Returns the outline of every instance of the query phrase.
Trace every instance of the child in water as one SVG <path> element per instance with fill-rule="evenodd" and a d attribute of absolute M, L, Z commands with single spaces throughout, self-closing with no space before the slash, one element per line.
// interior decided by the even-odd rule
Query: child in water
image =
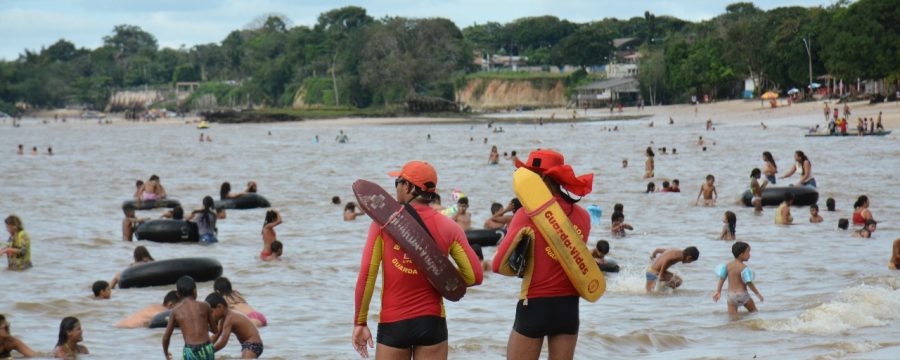
<path fill-rule="evenodd" d="M 283 252 L 283 245 L 280 241 L 276 240 L 272 242 L 270 249 L 270 255 L 262 257 L 262 261 L 275 261 L 280 260 Z"/>
<path fill-rule="evenodd" d="M 31 256 L 30 237 L 26 231 L 20 218 L 15 215 L 10 215 L 5 220 L 6 229 L 10 235 L 9 240 L 4 247 L 0 247 L 0 254 L 6 254 L 8 261 L 8 270 L 19 271 L 28 269 L 32 267 Z"/>
<path fill-rule="evenodd" d="M 755 211 L 759 213 L 763 211 L 762 206 L 762 191 L 768 184 L 768 180 L 763 180 L 762 184 L 759 183 L 759 179 L 761 178 L 761 172 L 759 168 L 754 168 L 751 172 L 750 190 L 752 194 L 751 205 L 755 206 Z"/>
<path fill-rule="evenodd" d="M 776 211 L 775 224 L 789 225 L 793 224 L 793 219 L 790 212 L 790 207 L 793 202 L 794 198 L 793 193 L 787 192 L 784 196 L 784 200 L 781 204 Z"/>
<path fill-rule="evenodd" d="M 709 174 L 706 178 L 706 182 L 702 185 L 696 201 L 695 200 L 695 204 L 699 202 L 700 197 L 703 196 L 704 200 L 704 206 L 714 206 L 717 199 L 717 192 L 714 183 L 715 183 L 715 179 L 713 175 Z"/>
<path fill-rule="evenodd" d="M 818 205 L 814 204 L 810 206 L 810 223 L 820 223 L 824 221 L 823 217 L 819 215 L 819 210 Z"/>
<path fill-rule="evenodd" d="M 693 245 L 682 250 L 676 249 L 668 249 L 658 248 L 653 251 L 650 256 L 651 262 L 646 271 L 646 290 L 648 293 L 654 290 L 658 281 L 673 289 L 681 286 L 682 280 L 679 276 L 669 271 L 669 268 L 680 262 L 686 264 L 696 261 L 699 257 L 699 250 Z"/>
<path fill-rule="evenodd" d="M 866 223 L 862 229 L 856 231 L 854 234 L 855 237 L 866 238 L 871 238 L 872 233 L 876 230 L 877 224 L 875 220 L 866 220 Z"/>
<path fill-rule="evenodd" d="M 263 243 L 263 248 L 260 254 L 260 259 L 265 260 L 273 254 L 271 250 L 273 244 L 277 239 L 277 235 L 274 228 L 282 223 L 281 215 L 276 210 L 272 209 L 266 212 L 263 228 L 261 232 Z"/>
<path fill-rule="evenodd" d="M 95 282 L 92 286 L 92 291 L 94 295 L 94 299 L 99 300 L 107 300 L 111 298 L 111 288 L 109 283 L 102 280 L 100 280 Z"/>
<path fill-rule="evenodd" d="M 343 213 L 343 217 L 344 221 L 350 221 L 355 220 L 359 216 L 364 215 L 365 213 L 357 210 L 357 205 L 353 202 L 348 202 L 345 206 Z"/>
<path fill-rule="evenodd" d="M 626 236 L 625 230 L 633 230 L 632 226 L 624 222 L 624 214 L 620 212 L 614 212 L 611 218 L 611 233 L 612 237 L 621 238 Z"/>
<path fill-rule="evenodd" d="M 726 211 L 724 217 L 723 222 L 724 224 L 722 232 L 719 239 L 722 240 L 735 240 L 736 222 L 736 214 L 730 211 Z"/>
<path fill-rule="evenodd" d="M 748 286 L 754 292 L 762 303 L 764 298 L 753 283 L 755 275 L 751 269 L 744 263 L 750 259 L 750 247 L 747 243 L 738 241 L 732 247 L 732 253 L 735 259 L 727 264 L 722 264 L 717 267 L 716 272 L 719 278 L 716 291 L 713 296 L 714 303 L 720 299 L 722 287 L 727 279 L 728 287 L 727 300 L 728 312 L 733 318 L 737 318 L 738 307 L 745 306 L 750 313 L 758 311 L 755 304 L 747 290 Z"/>

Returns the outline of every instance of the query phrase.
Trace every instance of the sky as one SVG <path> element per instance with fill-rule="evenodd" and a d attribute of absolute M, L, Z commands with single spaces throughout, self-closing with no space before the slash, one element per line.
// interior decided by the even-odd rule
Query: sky
<path fill-rule="evenodd" d="M 313 25 L 320 13 L 350 5 L 364 7 L 371 17 L 398 16 L 421 18 L 430 17 L 447 17 L 461 28 L 477 23 L 492 21 L 504 23 L 521 17 L 550 15 L 576 22 L 586 22 L 611 17 L 622 19 L 640 16 L 647 10 L 656 15 L 668 15 L 691 21 L 705 20 L 723 13 L 726 6 L 739 0 L 512 0 L 426 0 L 411 1 L 389 0 L 349 1 L 341 0 L 172 0 L 0 0 L 0 60 L 14 60 L 27 49 L 38 51 L 62 38 L 72 42 L 78 47 L 96 48 L 102 45 L 102 38 L 110 34 L 114 26 L 121 24 L 137 25 L 157 38 L 160 47 L 178 48 L 183 45 L 189 48 L 195 45 L 221 41 L 233 30 L 244 28 L 257 17 L 273 13 L 285 15 L 293 25 Z M 834 0 L 755 0 L 755 5 L 765 10 L 786 6 L 827 6 Z"/>

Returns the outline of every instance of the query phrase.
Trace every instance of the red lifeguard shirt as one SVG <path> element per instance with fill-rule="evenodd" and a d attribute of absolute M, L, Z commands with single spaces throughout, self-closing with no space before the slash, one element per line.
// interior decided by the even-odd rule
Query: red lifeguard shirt
<path fill-rule="evenodd" d="M 527 210 L 523 208 L 515 213 L 504 238 L 498 247 L 496 254 L 505 254 L 519 230 L 524 227 L 531 227 L 535 232 L 534 247 L 534 266 L 530 283 L 522 285 L 523 289 L 520 297 L 529 299 L 538 298 L 578 295 L 577 291 L 569 280 L 552 249 L 531 219 L 527 214 Z M 590 216 L 585 209 L 577 205 L 568 203 L 558 196 L 554 196 L 576 229 L 582 236 L 584 242 L 586 242 L 590 231 Z M 492 270 L 497 273 L 501 265 L 501 256 L 495 256 L 492 265 Z"/>
<path fill-rule="evenodd" d="M 383 265 L 380 323 L 389 323 L 424 316 L 445 316 L 442 296 L 428 281 L 426 276 L 420 273 L 417 267 L 390 235 L 383 231 L 380 224 L 373 222 L 370 227 L 362 258 L 355 294 L 355 313 L 354 324 L 359 325 L 366 325 L 369 305 L 375 288 L 379 267 Z M 425 205 L 413 203 L 413 206 L 440 250 L 451 257 L 456 264 L 459 272 L 467 286 L 479 285 L 483 279 L 483 272 L 479 259 L 470 246 L 462 228 L 455 222 Z"/>

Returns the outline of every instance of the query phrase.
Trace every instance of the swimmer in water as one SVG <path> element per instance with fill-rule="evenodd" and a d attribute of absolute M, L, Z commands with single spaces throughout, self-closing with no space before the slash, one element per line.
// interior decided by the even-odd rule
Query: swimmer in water
<path fill-rule="evenodd" d="M 606 263 L 605 257 L 609 252 L 609 245 L 608 241 L 600 239 L 596 244 L 595 247 L 592 251 L 592 256 L 594 260 L 598 265 L 598 266 Z"/>
<path fill-rule="evenodd" d="M 14 350 L 20 353 L 23 357 L 27 358 L 36 357 L 40 355 L 34 351 L 19 339 L 11 335 L 10 324 L 4 315 L 0 314 L 0 358 L 5 359 L 13 359 L 11 352 Z"/>
<path fill-rule="evenodd" d="M 269 249 L 270 254 L 262 258 L 263 261 L 275 261 L 280 260 L 283 253 L 283 245 L 280 241 L 276 240 L 272 242 L 272 243 Z"/>
<path fill-rule="evenodd" d="M 217 325 L 217 330 L 211 340 L 214 344 L 213 349 L 218 352 L 226 346 L 231 335 L 233 333 L 241 345 L 241 359 L 257 359 L 263 352 L 264 346 L 257 328 L 246 316 L 229 308 L 224 298 L 219 293 L 211 293 L 206 297 L 205 301 L 209 305 L 212 316 Z"/>
<path fill-rule="evenodd" d="M 787 191 L 784 195 L 784 200 L 777 209 L 775 219 L 775 224 L 789 225 L 793 224 L 793 219 L 790 212 L 790 207 L 794 199 L 794 195 Z"/>
<path fill-rule="evenodd" d="M 150 254 L 147 248 L 141 245 L 136 247 L 133 252 L 133 263 L 130 264 L 129 267 L 137 265 L 151 262 L 156 261 Z M 115 288 L 119 281 L 121 273 L 117 273 L 110 282 L 110 288 Z"/>
<path fill-rule="evenodd" d="M 764 298 L 758 290 L 753 282 L 755 275 L 753 271 L 744 263 L 750 259 L 751 246 L 744 242 L 738 241 L 732 247 L 733 260 L 727 264 L 722 264 L 717 267 L 717 274 L 719 278 L 716 291 L 713 296 L 714 303 L 721 298 L 721 291 L 726 280 L 728 281 L 727 303 L 728 313 L 733 319 L 737 319 L 739 307 L 745 307 L 748 311 L 752 313 L 757 311 L 756 305 L 747 290 L 748 288 L 754 292 L 761 302 L 764 302 Z"/>
<path fill-rule="evenodd" d="M 339 205 L 341 204 L 341 200 L 339 196 L 333 196 L 331 200 L 331 203 L 334 205 Z"/>
<path fill-rule="evenodd" d="M 776 183 L 777 169 L 777 165 L 772 155 L 769 151 L 762 152 L 762 157 L 765 164 L 763 169 L 763 173 L 766 179 L 770 184 L 775 185 Z"/>
<path fill-rule="evenodd" d="M 231 193 L 231 187 L 230 182 L 223 182 L 220 187 L 220 199 L 224 200 L 225 199 L 234 199 L 246 194 L 245 192 L 237 193 Z"/>
<path fill-rule="evenodd" d="M 247 184 L 247 189 L 246 187 L 245 193 L 257 193 L 257 184 L 254 182 L 256 181 L 249 181 Z"/>
<path fill-rule="evenodd" d="M 656 192 L 656 187 L 655 183 L 651 182 L 650 181 L 647 185 L 647 187 L 645 193 L 649 194 L 652 193 Z"/>
<path fill-rule="evenodd" d="M 471 230 L 471 214 L 467 212 L 469 206 L 469 202 L 468 197 L 460 197 L 457 202 L 457 213 L 453 215 L 452 219 L 464 230 Z"/>
<path fill-rule="evenodd" d="M 58 341 L 53 351 L 53 355 L 57 358 L 74 359 L 81 354 L 89 354 L 88 348 L 78 343 L 83 342 L 83 332 L 79 320 L 74 317 L 66 317 L 60 322 Z"/>
<path fill-rule="evenodd" d="M 682 250 L 657 248 L 650 254 L 651 263 L 646 272 L 646 290 L 648 293 L 654 291 L 658 282 L 663 283 L 670 288 L 675 289 L 681 285 L 682 279 L 677 275 L 669 271 L 670 268 L 678 263 L 689 264 L 699 259 L 699 250 L 695 247 L 691 246 Z"/>
<path fill-rule="evenodd" d="M 92 286 L 92 291 L 94 295 L 94 300 L 107 300 L 111 298 L 111 294 L 112 290 L 109 283 L 103 280 L 99 280 L 94 282 Z"/>
<path fill-rule="evenodd" d="M 763 211 L 762 204 L 762 192 L 768 184 L 767 180 L 763 180 L 762 185 L 758 181 L 761 176 L 761 172 L 758 168 L 754 168 L 751 172 L 750 190 L 752 195 L 751 201 L 751 205 L 755 206 L 755 210 L 758 214 Z"/>
<path fill-rule="evenodd" d="M 160 313 L 171 309 L 179 302 L 178 293 L 174 290 L 170 290 L 165 296 L 163 300 L 162 305 L 158 304 L 152 304 L 138 311 L 126 318 L 116 323 L 114 326 L 118 328 L 145 328 L 149 326 L 152 319 Z"/>
<path fill-rule="evenodd" d="M 350 221 L 355 220 L 358 216 L 365 215 L 365 213 L 361 211 L 357 212 L 357 205 L 353 202 L 348 202 L 345 207 L 343 213 L 343 217 L 344 221 Z"/>
<path fill-rule="evenodd" d="M 623 213 L 619 212 L 614 212 L 611 217 L 611 236 L 618 238 L 623 238 L 626 234 L 625 230 L 633 230 L 633 227 L 631 225 L 624 222 L 625 218 Z"/>
<path fill-rule="evenodd" d="M 812 174 L 811 167 L 811 163 L 807 156 L 803 152 L 798 150 L 799 151 L 795 151 L 795 159 L 796 163 L 792 166 L 788 173 L 781 177 L 783 179 L 790 177 L 797 171 L 799 171 L 801 177 L 797 184 L 799 186 L 807 186 L 815 188 L 816 186 L 816 181 Z"/>
<path fill-rule="evenodd" d="M 670 189 L 669 187 L 669 192 L 678 193 L 680 193 L 680 182 L 678 179 L 674 179 L 671 184 Z"/>
<path fill-rule="evenodd" d="M 651 147 L 648 146 L 645 152 L 647 158 L 645 161 L 645 171 L 644 178 L 651 178 L 655 175 L 654 171 L 655 167 L 654 159 L 655 155 Z"/>
<path fill-rule="evenodd" d="M 712 174 L 707 175 L 706 180 L 701 186 L 700 191 L 696 200 L 695 205 L 699 202 L 700 197 L 702 196 L 704 200 L 703 205 L 706 206 L 714 206 L 717 199 L 717 193 L 715 185 L 715 179 Z"/>
<path fill-rule="evenodd" d="M 229 279 L 225 277 L 220 277 L 214 281 L 214 289 L 216 292 L 224 297 L 230 308 L 235 310 L 247 316 L 255 326 L 262 327 L 267 325 L 267 320 L 265 316 L 251 307 L 240 292 L 232 289 L 232 286 Z"/>
<path fill-rule="evenodd" d="M 623 159 L 622 162 L 622 168 L 627 168 L 628 164 L 628 160 L 627 159 Z"/>
<path fill-rule="evenodd" d="M 854 232 L 854 237 L 867 238 L 871 238 L 873 232 L 875 232 L 877 227 L 877 222 L 874 220 L 867 220 L 866 224 L 861 229 Z"/>
<path fill-rule="evenodd" d="M 210 328 L 214 334 L 218 334 L 219 329 L 213 316 L 209 304 L 197 301 L 197 292 L 195 280 L 189 276 L 182 276 L 176 283 L 176 289 L 181 300 L 179 304 L 172 309 L 162 341 L 162 346 L 164 354 L 168 360 L 172 360 L 172 355 L 168 352 L 171 336 L 174 330 L 178 326 L 183 337 L 184 347 L 182 353 L 183 359 L 200 360 L 214 360 L 215 354 L 209 335 Z"/>
<path fill-rule="evenodd" d="M 264 260 L 268 257 L 272 255 L 271 248 L 273 242 L 277 240 L 277 235 L 274 228 L 282 223 L 282 219 L 279 212 L 273 209 L 271 209 L 266 212 L 263 227 L 261 232 L 263 243 L 263 248 L 260 254 L 260 258 Z"/>
<path fill-rule="evenodd" d="M 176 220 L 183 220 L 184 218 L 184 213 L 183 208 L 179 205 L 175 207 L 171 210 L 166 212 L 161 215 L 161 218 L 164 218 Z"/>
<path fill-rule="evenodd" d="M 8 261 L 8 270 L 19 271 L 26 270 L 32 267 L 31 256 L 30 236 L 28 235 L 20 218 L 15 215 L 10 215 L 5 220 L 6 229 L 10 235 L 9 240 L 4 247 L 0 247 L 0 254 L 6 254 Z"/>
<path fill-rule="evenodd" d="M 736 215 L 730 211 L 726 211 L 723 220 L 724 226 L 719 238 L 721 240 L 735 240 L 736 224 Z"/>
<path fill-rule="evenodd" d="M 137 218 L 135 214 L 136 207 L 130 203 L 123 206 L 123 212 L 125 216 L 122 222 L 122 241 L 133 241 L 135 231 L 138 226 L 143 223 L 151 219 L 148 218 Z"/>
<path fill-rule="evenodd" d="M 703 146 L 705 143 L 705 141 L 704 141 L 702 136 L 699 136 L 699 138 L 697 142 L 698 147 L 699 146 Z"/>
<path fill-rule="evenodd" d="M 135 186 L 136 186 L 136 190 L 133 196 L 136 202 L 140 202 L 142 197 L 142 191 L 144 183 L 145 182 L 141 180 L 137 180 Z"/>
<path fill-rule="evenodd" d="M 17 151 L 17 155 L 23 155 L 24 153 L 24 149 L 23 144 L 19 144 L 18 147 Z"/>
<path fill-rule="evenodd" d="M 160 183 L 160 179 L 157 175 L 153 174 L 146 183 L 142 186 L 141 200 L 146 201 L 162 199 L 166 198 L 167 194 L 164 188 Z"/>
<path fill-rule="evenodd" d="M 810 206 L 810 223 L 820 223 L 824 221 L 823 217 L 819 215 L 819 210 L 818 205 L 814 204 Z"/>
<path fill-rule="evenodd" d="M 893 242 L 891 260 L 890 258 L 889 267 L 891 269 L 896 270 L 900 269 L 900 237 Z"/>
<path fill-rule="evenodd" d="M 869 208 L 869 198 L 865 195 L 860 195 L 854 204 L 854 211 L 852 217 L 852 223 L 855 225 L 861 225 L 865 224 L 869 220 L 874 220 L 871 211 L 867 208 Z"/>
<path fill-rule="evenodd" d="M 38 153 L 37 147 L 33 147 L 32 150 L 32 155 L 37 155 Z"/>
<path fill-rule="evenodd" d="M 517 198 L 513 198 L 505 208 L 499 203 L 493 203 L 491 209 L 493 214 L 489 219 L 485 221 L 484 228 L 487 229 L 499 229 L 506 228 L 512 220 L 514 213 L 522 206 Z M 506 215 L 508 213 L 511 215 Z"/>
<path fill-rule="evenodd" d="M 495 165 L 499 163 L 499 155 L 498 150 L 496 146 L 492 146 L 491 151 L 489 157 L 488 164 L 493 165 Z"/>

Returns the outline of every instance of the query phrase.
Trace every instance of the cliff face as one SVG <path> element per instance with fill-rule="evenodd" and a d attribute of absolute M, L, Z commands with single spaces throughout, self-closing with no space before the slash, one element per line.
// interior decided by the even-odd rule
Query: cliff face
<path fill-rule="evenodd" d="M 474 78 L 467 81 L 464 87 L 459 90 L 457 100 L 475 109 L 491 109 L 524 106 L 529 107 L 559 107 L 566 106 L 565 87 L 562 79 L 502 79 Z"/>

